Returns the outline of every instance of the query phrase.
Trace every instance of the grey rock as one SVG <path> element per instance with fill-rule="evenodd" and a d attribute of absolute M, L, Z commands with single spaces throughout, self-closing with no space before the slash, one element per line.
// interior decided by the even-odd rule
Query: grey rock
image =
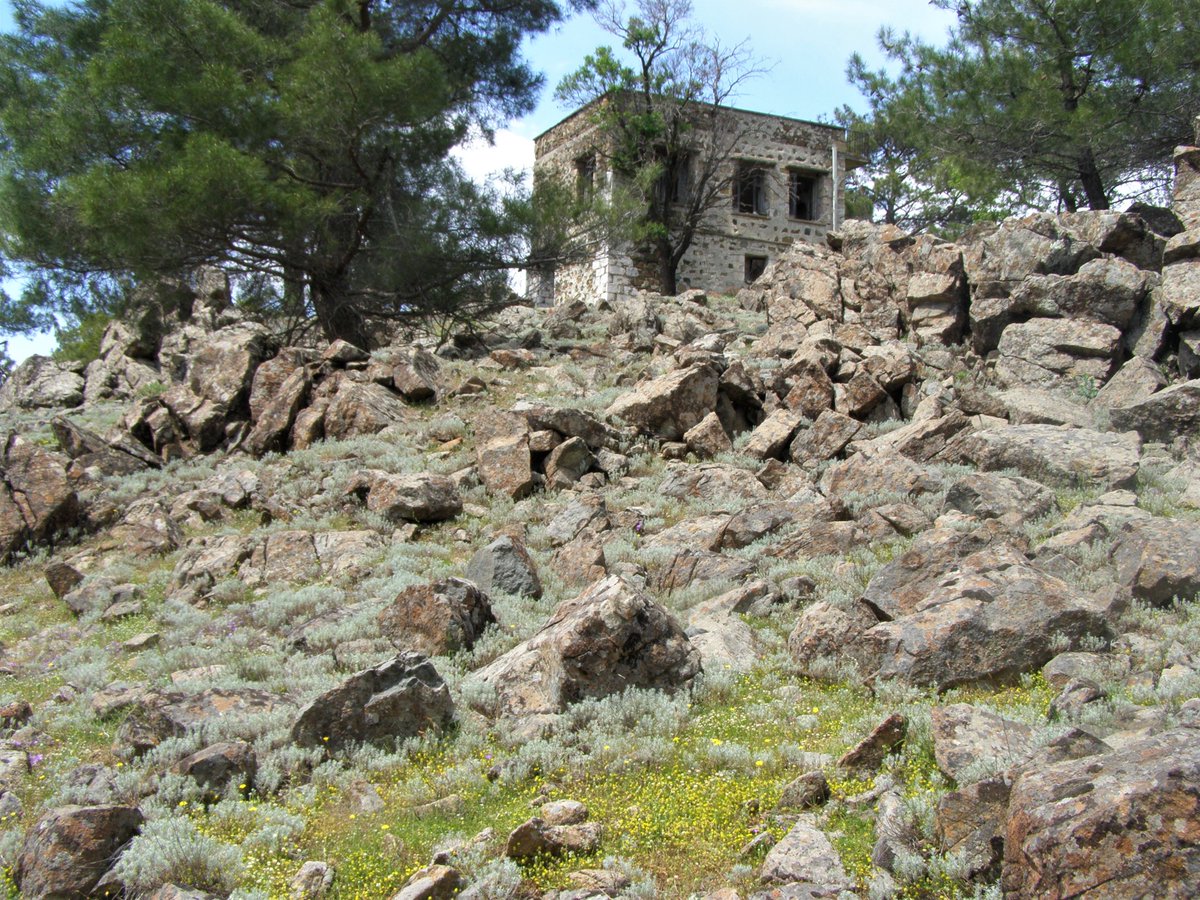
<path fill-rule="evenodd" d="M 446 727 L 453 717 L 454 709 L 448 687 L 429 660 L 416 653 L 404 652 L 384 664 L 352 675 L 341 685 L 317 697 L 301 710 L 291 729 L 291 739 L 301 747 L 323 747 L 336 752 L 354 743 L 369 743 L 387 746 L 394 742 Z"/>
<path fill-rule="evenodd" d="M 943 456 L 950 461 L 967 461 L 986 471 L 1012 468 L 1029 478 L 1052 484 L 1097 484 L 1106 488 L 1127 487 L 1132 484 L 1140 464 L 1141 442 L 1137 435 L 1127 431 L 1120 433 L 1099 432 L 1063 426 L 1039 425 L 1022 425 L 975 432 L 955 439 Z M 1116 422 L 1114 410 L 1114 427 L 1126 428 Z"/>
<path fill-rule="evenodd" d="M 813 817 L 806 814 L 801 816 L 789 832 L 768 852 L 760 871 L 760 879 L 766 884 L 788 884 L 795 883 L 810 884 L 829 891 L 849 890 L 852 886 L 838 855 L 826 836 L 817 826 Z"/>
<path fill-rule="evenodd" d="M 621 419 L 643 431 L 665 440 L 677 440 L 716 408 L 719 373 L 709 366 L 694 366 L 672 372 L 644 384 L 616 400 L 606 411 L 606 417 Z"/>
<path fill-rule="evenodd" d="M 16 366 L 0 386 L 0 409 L 36 409 L 77 407 L 83 403 L 85 382 L 83 377 L 73 366 L 61 364 L 46 356 L 32 355 Z"/>
<path fill-rule="evenodd" d="M 984 775 L 1016 767 L 1028 759 L 1035 749 L 1033 729 L 1027 725 L 1004 718 L 989 710 L 963 703 L 946 706 L 935 706 L 932 711 L 932 728 L 935 758 L 940 770 L 958 783 L 965 784 L 978 780 L 980 763 L 985 765 Z M 968 777 L 973 767 L 978 771 L 975 777 Z"/>
<path fill-rule="evenodd" d="M 503 535 L 476 552 L 467 565 L 466 576 L 485 592 L 501 591 L 506 593 L 537 598 L 542 597 L 542 587 L 535 563 L 523 543 L 507 535 Z"/>
<path fill-rule="evenodd" d="M 376 471 L 367 471 L 356 476 L 347 489 L 347 493 L 364 495 L 367 508 L 384 516 L 393 521 L 436 522 L 452 518 L 462 512 L 462 501 L 454 482 L 446 476 L 432 473 L 420 473 L 399 475 Z"/>

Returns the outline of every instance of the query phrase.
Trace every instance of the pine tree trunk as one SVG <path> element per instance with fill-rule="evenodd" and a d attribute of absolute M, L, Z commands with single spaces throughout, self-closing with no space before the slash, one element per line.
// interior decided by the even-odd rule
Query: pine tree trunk
<path fill-rule="evenodd" d="M 340 338 L 364 350 L 372 349 L 372 337 L 365 318 L 360 310 L 347 295 L 347 287 L 342 279 L 332 278 L 327 280 L 314 278 L 312 282 L 312 297 L 315 314 L 326 338 L 332 341 Z"/>
<path fill-rule="evenodd" d="M 1079 177 L 1090 209 L 1095 210 L 1106 210 L 1110 208 L 1101 176 L 1096 165 L 1091 149 L 1085 149 L 1078 158 Z"/>

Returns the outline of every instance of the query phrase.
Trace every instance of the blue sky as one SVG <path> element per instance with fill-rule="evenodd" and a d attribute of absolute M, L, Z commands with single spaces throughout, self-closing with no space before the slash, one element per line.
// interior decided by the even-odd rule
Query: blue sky
<path fill-rule="evenodd" d="M 805 119 L 829 116 L 840 104 L 862 107 L 856 91 L 845 81 L 845 66 L 850 55 L 857 51 L 877 66 L 883 62 L 874 37 L 883 24 L 918 34 L 933 42 L 942 43 L 954 15 L 919 0 L 693 0 L 695 21 L 728 46 L 747 39 L 751 49 L 771 67 L 770 73 L 747 84 L 735 104 L 759 111 Z M 590 17 L 579 15 L 528 43 L 527 56 L 534 67 L 546 74 L 546 83 L 535 111 L 498 132 L 494 145 L 475 144 L 458 153 L 466 168 L 478 178 L 509 167 L 523 169 L 532 165 L 532 139 L 571 112 L 553 101 L 553 89 L 562 77 L 577 68 L 588 51 L 613 41 Z M 52 349 L 53 341 L 47 337 L 33 340 L 10 337 L 9 354 L 15 359 Z M 7 31 L 13 27 L 11 2 L 0 0 L 0 30 Z"/>

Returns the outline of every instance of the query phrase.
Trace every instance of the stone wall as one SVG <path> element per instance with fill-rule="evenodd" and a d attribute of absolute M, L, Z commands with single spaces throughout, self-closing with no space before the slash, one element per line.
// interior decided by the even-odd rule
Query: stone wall
<path fill-rule="evenodd" d="M 747 257 L 761 257 L 769 264 L 794 241 L 822 242 L 833 226 L 844 219 L 844 195 L 841 189 L 846 171 L 845 136 L 841 128 L 729 108 L 717 126 L 733 149 L 717 177 L 729 185 L 724 191 L 727 200 L 712 208 L 678 270 L 679 289 L 698 288 L 720 293 L 733 293 L 745 285 Z M 652 259 L 631 258 L 628 248 L 610 248 L 585 263 L 560 266 L 549 280 L 544 274 L 530 273 L 529 297 L 540 305 L 580 300 L 592 304 L 629 295 L 637 289 L 656 289 L 656 273 Z M 585 107 L 536 139 L 536 175 L 576 181 L 578 159 L 597 149 L 601 137 Z M 739 166 L 752 166 L 763 170 L 765 208 L 759 213 L 738 212 L 734 200 L 734 184 Z M 789 214 L 789 173 L 793 170 L 815 179 L 813 219 L 794 219 Z M 596 175 L 597 189 L 606 189 L 613 174 L 603 169 L 603 152 Z M 834 144 L 838 147 L 836 169 L 834 173 Z"/>

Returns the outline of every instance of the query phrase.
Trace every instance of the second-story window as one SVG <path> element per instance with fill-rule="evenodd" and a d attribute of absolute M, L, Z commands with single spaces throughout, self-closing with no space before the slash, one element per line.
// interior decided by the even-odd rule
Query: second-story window
<path fill-rule="evenodd" d="M 596 157 L 594 153 L 590 153 L 576 159 L 576 187 L 578 200 L 583 201 L 589 200 L 595 194 L 596 162 Z"/>
<path fill-rule="evenodd" d="M 817 178 L 814 174 L 792 169 L 789 173 L 789 217 L 795 219 L 813 221 L 818 218 L 817 200 Z"/>
<path fill-rule="evenodd" d="M 751 162 L 738 162 L 733 187 L 733 204 L 735 212 L 762 215 L 768 214 L 766 169 L 762 166 Z"/>

